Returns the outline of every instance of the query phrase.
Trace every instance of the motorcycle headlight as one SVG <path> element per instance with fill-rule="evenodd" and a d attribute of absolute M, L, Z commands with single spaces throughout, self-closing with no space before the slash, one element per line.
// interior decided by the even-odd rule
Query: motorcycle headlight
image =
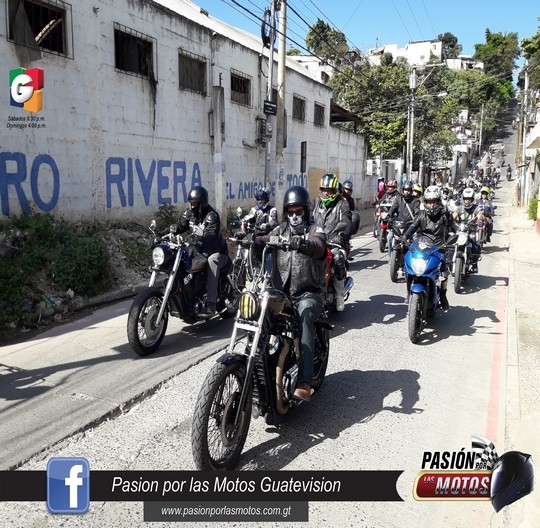
<path fill-rule="evenodd" d="M 458 234 L 457 244 L 461 246 L 466 244 L 468 241 L 468 233 L 464 232 L 462 232 Z"/>
<path fill-rule="evenodd" d="M 155 266 L 159 267 L 165 264 L 171 257 L 171 252 L 167 245 L 158 245 L 153 249 L 152 254 L 152 259 Z"/>
<path fill-rule="evenodd" d="M 412 259 L 412 266 L 411 266 L 415 275 L 419 276 L 423 275 L 426 269 L 427 269 L 428 261 L 427 259 L 415 258 L 416 259 Z"/>
<path fill-rule="evenodd" d="M 240 314 L 244 319 L 249 320 L 253 320 L 257 319 L 258 314 L 259 310 L 259 302 L 258 298 L 256 294 L 250 291 L 244 291 L 241 295 L 239 302 L 239 310 Z"/>

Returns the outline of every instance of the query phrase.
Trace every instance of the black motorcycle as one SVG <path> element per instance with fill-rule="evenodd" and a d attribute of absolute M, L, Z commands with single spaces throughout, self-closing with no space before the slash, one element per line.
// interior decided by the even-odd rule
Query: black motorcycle
<path fill-rule="evenodd" d="M 152 272 L 148 286 L 135 297 L 128 315 L 127 332 L 129 342 L 134 351 L 142 357 L 157 351 L 165 335 L 169 316 L 177 317 L 189 324 L 208 319 L 203 317 L 206 307 L 206 283 L 207 255 L 196 251 L 196 247 L 193 243 L 200 234 L 196 230 L 183 237 L 172 232 L 161 236 L 156 233 L 156 222 L 152 221 L 150 229 L 153 234 L 152 254 L 153 264 L 150 268 Z M 222 319 L 232 317 L 236 313 L 240 292 L 244 288 L 240 278 L 234 273 L 232 261 L 229 256 L 229 261 L 220 271 L 218 286 L 217 313 Z"/>
<path fill-rule="evenodd" d="M 271 285 L 272 267 L 275 263 L 274 252 L 276 248 L 288 250 L 288 242 L 272 236 L 270 242 L 265 245 L 261 259 L 265 266 L 254 280 L 251 289 L 245 289 L 241 296 L 233 331 L 228 349 L 217 361 L 206 377 L 199 393 L 192 422 L 192 451 L 196 467 L 201 470 L 233 469 L 237 464 L 248 434 L 251 417 L 264 416 L 267 424 L 279 423 L 292 408 L 301 402 L 292 398 L 297 384 L 300 350 L 300 321 L 296 306 L 289 296 Z M 314 355 L 314 375 L 312 387 L 316 390 L 321 387 L 326 372 L 329 354 L 329 332 L 331 327 L 324 312 L 316 326 L 316 339 Z"/>

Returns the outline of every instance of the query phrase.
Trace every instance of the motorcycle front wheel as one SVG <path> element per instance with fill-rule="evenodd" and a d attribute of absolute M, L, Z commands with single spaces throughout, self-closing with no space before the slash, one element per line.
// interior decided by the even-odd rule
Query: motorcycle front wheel
<path fill-rule="evenodd" d="M 129 312 L 127 326 L 127 330 L 128 340 L 133 350 L 140 356 L 146 356 L 156 351 L 159 347 L 165 335 L 168 323 L 168 312 L 166 309 L 159 325 L 156 325 L 156 320 L 160 310 L 163 300 L 163 295 L 162 291 L 156 288 L 148 288 L 139 293 L 135 298 Z"/>
<path fill-rule="evenodd" d="M 384 253 L 386 248 L 387 236 L 386 231 L 381 229 L 379 233 L 379 248 L 382 254 L 383 253 Z"/>
<path fill-rule="evenodd" d="M 459 256 L 460 257 L 456 257 L 455 265 L 454 282 L 454 289 L 455 293 L 459 294 L 461 287 L 463 275 L 463 270 L 464 266 L 463 257 Z"/>
<path fill-rule="evenodd" d="M 398 280 L 399 263 L 400 259 L 399 250 L 395 249 L 391 252 L 390 257 L 389 267 L 390 271 L 390 277 L 392 282 L 396 283 Z"/>
<path fill-rule="evenodd" d="M 231 364 L 216 363 L 206 377 L 200 391 L 195 408 L 192 424 L 191 440 L 193 459 L 198 470 L 229 470 L 237 466 L 247 436 L 251 419 L 252 396 L 250 387 L 242 410 L 238 408 L 241 392 L 246 381 L 246 369 L 243 363 L 236 362 Z M 239 413 L 237 424 L 233 423 Z"/>
<path fill-rule="evenodd" d="M 412 343 L 418 343 L 422 329 L 423 311 L 423 297 L 419 294 L 411 293 L 409 300 L 408 327 L 409 338 Z"/>

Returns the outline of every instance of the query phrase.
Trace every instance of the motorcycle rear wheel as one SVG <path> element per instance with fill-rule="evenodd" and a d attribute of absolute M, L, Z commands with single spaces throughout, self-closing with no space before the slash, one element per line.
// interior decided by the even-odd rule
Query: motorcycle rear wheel
<path fill-rule="evenodd" d="M 158 326 L 154 325 L 163 301 L 163 295 L 162 291 L 156 288 L 147 288 L 138 294 L 135 298 L 129 312 L 127 326 L 127 330 L 128 340 L 133 350 L 140 356 L 146 356 L 156 351 L 159 347 L 165 335 L 168 323 L 168 311 L 165 310 L 162 320 Z"/>
<path fill-rule="evenodd" d="M 200 470 L 231 470 L 237 465 L 247 437 L 251 419 L 251 407 L 252 403 L 251 384 L 246 397 L 243 409 L 239 411 L 238 404 L 242 388 L 246 381 L 246 369 L 243 363 L 235 362 L 230 364 L 216 363 L 206 377 L 199 393 L 192 422 L 191 443 L 195 466 Z M 234 418 L 237 412 L 241 413 L 238 425 L 234 427 Z"/>
<path fill-rule="evenodd" d="M 456 257 L 455 265 L 454 282 L 454 289 L 455 293 L 459 294 L 461 289 L 463 274 L 464 263 L 463 262 L 463 257 Z"/>
<path fill-rule="evenodd" d="M 418 343 L 422 329 L 423 311 L 423 297 L 419 294 L 411 293 L 409 300 L 408 327 L 409 338 L 412 343 Z"/>

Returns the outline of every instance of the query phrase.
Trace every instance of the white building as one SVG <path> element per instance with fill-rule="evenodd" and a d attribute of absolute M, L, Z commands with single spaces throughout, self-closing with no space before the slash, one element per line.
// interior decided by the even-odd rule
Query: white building
<path fill-rule="evenodd" d="M 59 0 L 7 0 L 7 8 L 0 11 L 0 27 L 5 36 L 0 41 L 0 64 L 5 76 L 10 78 L 10 88 L 3 91 L 0 118 L 5 130 L 0 143 L 0 220 L 31 208 L 71 219 L 139 219 L 153 215 L 161 203 L 184 206 L 190 186 L 201 184 L 209 189 L 211 201 L 225 215 L 235 207 L 252 205 L 254 191 L 264 180 L 267 137 L 263 109 L 266 97 L 268 52 L 259 38 L 221 22 L 187 0 L 81 0 L 69 4 Z M 332 126 L 330 120 L 354 118 L 331 102 L 332 92 L 324 83 L 291 58 L 287 60 L 285 101 L 287 133 L 283 170 L 278 172 L 272 155 L 269 186 L 284 189 L 295 184 L 305 184 L 314 198 L 322 173 L 335 171 L 342 180 L 353 179 L 356 199 L 361 199 L 365 176 L 365 148 L 363 136 Z M 271 139 L 275 153 L 275 135 Z"/>
<path fill-rule="evenodd" d="M 418 41 L 410 42 L 402 48 L 398 48 L 397 44 L 388 44 L 374 48 L 368 49 L 368 57 L 371 63 L 376 65 L 380 65 L 381 56 L 386 53 L 390 53 L 395 61 L 399 57 L 405 58 L 411 66 L 424 66 L 429 62 L 435 60 L 440 63 L 442 55 L 442 41 L 436 41 L 426 40 L 424 41 Z"/>

